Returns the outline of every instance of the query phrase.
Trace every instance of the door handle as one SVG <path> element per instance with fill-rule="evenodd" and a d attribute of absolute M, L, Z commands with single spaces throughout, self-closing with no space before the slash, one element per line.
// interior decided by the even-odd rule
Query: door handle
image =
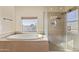
<path fill-rule="evenodd" d="M 71 31 L 71 26 L 67 26 L 68 31 Z"/>

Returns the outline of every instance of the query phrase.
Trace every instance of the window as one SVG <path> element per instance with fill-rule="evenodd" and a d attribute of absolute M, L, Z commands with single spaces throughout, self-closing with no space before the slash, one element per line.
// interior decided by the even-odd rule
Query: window
<path fill-rule="evenodd" d="M 72 11 L 67 13 L 67 27 L 68 31 L 77 32 L 78 32 L 78 10 L 74 10 Z"/>
<path fill-rule="evenodd" d="M 74 11 L 68 12 L 67 15 L 67 21 L 69 22 L 73 22 L 77 20 L 76 18 L 77 14 L 77 11 L 75 9 Z"/>
<path fill-rule="evenodd" d="M 30 17 L 28 18 L 27 16 L 26 18 L 22 18 L 22 31 L 25 32 L 37 32 L 37 23 L 38 19 L 35 17 Z"/>

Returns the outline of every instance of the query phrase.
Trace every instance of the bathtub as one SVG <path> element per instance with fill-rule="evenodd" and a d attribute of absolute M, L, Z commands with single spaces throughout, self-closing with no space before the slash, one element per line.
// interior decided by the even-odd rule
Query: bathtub
<path fill-rule="evenodd" d="M 5 38 L 8 38 L 6 39 L 17 40 L 34 40 L 43 38 L 43 35 L 39 34 L 14 34 L 16 35 L 11 35 Z"/>
<path fill-rule="evenodd" d="M 31 33 L 28 33 L 28 34 L 15 34 L 15 35 L 9 35 L 9 36 L 3 38 L 2 41 L 0 41 L 0 44 L 2 47 L 0 47 L 0 49 L 2 49 L 2 50 L 0 50 L 0 51 L 12 51 L 12 52 L 45 52 L 45 51 L 47 52 L 47 51 L 49 51 L 49 44 L 48 44 L 48 39 L 46 37 L 48 36 L 45 36 L 45 35 L 41 35 L 41 34 L 31 34 Z M 4 44 L 5 43 L 5 44 Z M 7 46 L 8 46 L 8 47 Z M 4 48 L 3 48 L 4 47 Z"/>

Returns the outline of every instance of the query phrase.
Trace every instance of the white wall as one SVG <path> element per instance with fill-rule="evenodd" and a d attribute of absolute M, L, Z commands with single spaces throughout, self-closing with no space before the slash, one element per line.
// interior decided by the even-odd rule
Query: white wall
<path fill-rule="evenodd" d="M 44 27 L 45 29 L 44 25 L 44 21 L 45 23 L 43 16 L 44 16 L 43 12 L 44 14 L 44 7 L 30 7 L 32 6 L 28 7 L 24 7 L 16 6 L 18 7 L 10 6 L 1 6 L 0 9 L 0 37 L 3 33 L 4 36 L 4 34 L 8 34 L 12 33 L 16 31 L 22 31 L 21 18 L 22 17 L 38 17 L 38 33 L 42 33 L 45 32 L 44 29 L 45 31 Z M 11 21 L 7 20 L 3 20 L 3 18 L 7 18 L 13 20 Z M 47 25 L 46 22 L 45 25 Z M 46 18 L 45 17 L 45 19 L 46 19 Z"/>
<path fill-rule="evenodd" d="M 43 17 L 44 7 L 30 7 L 32 6 L 28 7 L 22 7 L 24 6 L 20 7 L 21 6 L 17 7 L 16 8 L 16 23 L 17 21 L 16 26 L 16 31 L 22 31 L 21 18 L 22 17 L 38 17 L 38 33 L 42 33 L 44 29 L 43 28 Z"/>
<path fill-rule="evenodd" d="M 0 30 L 0 34 L 6 34 L 15 32 L 15 8 L 12 6 L 2 6 L 4 7 L 0 7 L 0 25 L 1 29 Z M 11 21 L 2 19 L 5 18 L 13 20 Z"/>

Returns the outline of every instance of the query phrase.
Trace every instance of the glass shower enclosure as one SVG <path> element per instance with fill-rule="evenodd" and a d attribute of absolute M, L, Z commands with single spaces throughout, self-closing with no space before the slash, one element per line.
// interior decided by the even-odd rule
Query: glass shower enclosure
<path fill-rule="evenodd" d="M 66 17 L 66 47 L 67 51 L 78 51 L 79 49 L 79 39 L 78 34 L 79 36 L 78 32 L 79 34 L 79 21 L 78 16 L 79 10 L 77 9 L 67 12 Z"/>

